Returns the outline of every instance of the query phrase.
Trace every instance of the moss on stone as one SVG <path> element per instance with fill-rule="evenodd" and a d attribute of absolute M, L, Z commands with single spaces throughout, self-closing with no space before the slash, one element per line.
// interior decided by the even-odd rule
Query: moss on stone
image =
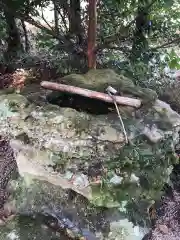
<path fill-rule="evenodd" d="M 142 218 L 146 225 L 150 224 L 147 208 L 153 201 L 157 201 L 160 199 L 161 193 L 164 183 L 168 183 L 173 164 L 177 164 L 180 160 L 175 156 L 172 142 L 172 138 L 168 138 L 156 144 L 150 145 L 142 139 L 136 139 L 133 144 L 126 145 L 121 149 L 117 158 L 111 158 L 110 161 L 106 161 L 106 167 L 108 170 L 108 176 L 105 177 L 101 185 L 92 185 L 93 193 L 93 202 L 99 206 L 115 207 L 119 206 L 120 208 L 123 202 L 127 202 L 126 214 L 136 214 L 136 216 L 133 220 L 135 224 L 139 224 Z M 115 172 L 122 178 L 118 185 L 112 184 L 110 180 Z M 132 174 L 139 178 L 137 182 L 133 182 L 131 178 Z M 137 207 L 139 213 L 135 212 Z M 146 205 L 146 208 L 141 207 Z"/>
<path fill-rule="evenodd" d="M 153 91 L 151 95 L 147 90 L 140 88 L 124 77 L 116 74 L 112 71 L 108 70 L 92 70 L 84 75 L 71 75 L 64 78 L 70 84 L 103 91 L 109 85 L 113 86 L 128 96 L 136 96 L 144 98 L 148 103 L 136 111 L 126 106 L 120 107 L 128 136 L 133 144 L 123 146 L 125 142 L 122 128 L 117 113 L 112 112 L 108 114 L 100 115 L 94 115 L 79 111 L 69 107 L 61 107 L 50 104 L 45 104 L 38 106 L 34 104 L 29 105 L 28 99 L 18 94 L 14 94 L 0 95 L 0 99 L 2 120 L 0 124 L 1 133 L 20 140 L 25 144 L 37 150 L 28 155 L 28 159 L 32 160 L 39 165 L 58 164 L 65 172 L 69 166 L 85 167 L 102 160 L 104 166 L 108 171 L 106 176 L 102 175 L 103 181 L 102 186 L 92 185 L 94 205 L 110 207 L 120 207 L 125 200 L 130 207 L 133 199 L 138 205 L 141 210 L 141 203 L 148 206 L 152 200 L 159 198 L 163 184 L 168 181 L 170 167 L 178 161 L 173 155 L 173 149 L 169 149 L 174 143 L 173 139 L 168 140 L 164 138 L 167 133 L 174 137 L 178 131 L 178 127 L 180 124 L 180 116 L 176 113 L 167 105 L 163 104 L 157 100 Z M 118 173 L 122 179 L 120 183 L 115 187 L 110 181 L 115 173 Z M 153 124 L 162 134 L 161 138 L 157 138 L 158 133 L 153 131 Z M 131 182 L 131 176 L 133 174 L 139 178 L 139 182 Z M 145 214 L 144 220 L 148 218 L 147 213 L 141 212 L 135 220 L 140 222 L 140 215 Z M 145 128 L 151 136 L 145 133 Z M 80 85 L 75 82 L 80 80 Z M 27 154 L 26 149 L 23 153 Z"/>
<path fill-rule="evenodd" d="M 156 92 L 150 89 L 142 88 L 138 86 L 134 85 L 133 81 L 126 77 L 122 75 L 119 75 L 112 70 L 110 69 L 98 69 L 96 70 L 90 70 L 85 74 L 82 75 L 78 74 L 71 74 L 64 77 L 63 77 L 62 81 L 66 84 L 72 85 L 97 91 L 101 91 L 104 92 L 109 85 L 110 85 L 116 89 L 120 93 L 124 95 L 124 94 L 128 94 L 141 98 L 146 102 L 153 102 L 157 99 L 157 95 Z"/>

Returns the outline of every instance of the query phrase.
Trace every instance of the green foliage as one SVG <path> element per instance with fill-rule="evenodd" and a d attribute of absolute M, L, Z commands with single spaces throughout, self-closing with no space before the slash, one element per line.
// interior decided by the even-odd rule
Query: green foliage
<path fill-rule="evenodd" d="M 180 7 L 178 1 L 174 0 L 170 0 L 166 1 L 160 1 L 157 6 L 151 14 L 151 18 L 153 23 L 153 36 L 151 37 L 161 38 L 161 40 L 162 42 L 164 37 L 165 38 L 169 39 L 170 35 L 172 39 L 172 37 L 178 37 L 179 33 L 178 35 L 177 30 L 179 30 L 179 24 L 180 18 L 179 20 L 180 12 Z"/>
<path fill-rule="evenodd" d="M 147 212 L 147 208 L 154 200 L 158 200 L 160 196 L 162 188 L 165 182 L 169 182 L 169 177 L 170 171 L 172 164 L 178 163 L 178 160 L 174 153 L 171 136 L 163 141 L 158 144 L 150 145 L 142 139 L 136 139 L 133 145 L 127 145 L 122 148 L 119 154 L 119 157 L 106 162 L 106 167 L 108 170 L 108 175 L 104 179 L 103 183 L 99 186 L 92 186 L 93 192 L 93 202 L 99 206 L 114 207 L 120 206 L 120 210 L 122 206 L 126 201 L 125 214 L 130 215 L 135 224 L 142 224 L 141 219 L 146 219 L 146 226 L 149 221 Z M 114 172 L 122 177 L 121 183 L 115 185 L 110 182 Z M 139 182 L 132 182 L 131 178 L 131 174 L 135 174 L 139 178 Z M 137 214 L 135 218 L 132 217 L 133 214 Z M 147 206 L 144 209 L 143 205 Z M 135 210 L 138 209 L 138 212 Z"/>
<path fill-rule="evenodd" d="M 0 37 L 1 41 L 6 39 L 4 38 L 7 36 L 6 33 L 6 23 L 2 14 L 0 14 Z"/>
<path fill-rule="evenodd" d="M 53 36 L 48 35 L 46 32 L 42 31 L 41 31 L 37 33 L 36 38 L 36 43 L 38 48 L 43 49 L 51 50 L 55 48 L 56 45 L 57 47 L 58 41 L 55 39 L 51 37 Z"/>
<path fill-rule="evenodd" d="M 174 50 L 173 48 L 168 55 L 167 53 L 167 57 L 166 59 L 170 68 L 173 69 L 178 69 L 176 70 L 180 69 L 180 56 L 177 55 L 177 54 Z"/>
<path fill-rule="evenodd" d="M 105 54 L 97 57 L 101 67 L 104 67 L 104 64 L 110 57 L 113 61 L 122 59 L 129 62 L 124 68 L 120 69 L 121 73 L 125 73 L 129 77 L 133 78 L 137 82 L 143 85 L 152 77 L 155 71 L 149 66 L 154 50 L 152 52 L 151 48 L 158 50 L 163 43 L 170 41 L 178 36 L 179 26 L 180 7 L 177 0 L 164 0 L 158 1 L 142 0 L 136 1 L 132 0 L 124 1 L 114 0 L 112 1 L 107 0 L 99 2 L 97 6 L 98 10 L 98 16 L 97 45 L 104 44 L 104 50 L 99 52 Z M 12 12 L 16 13 L 17 18 L 24 19 L 36 26 L 38 25 L 40 29 L 35 39 L 37 51 L 45 51 L 49 56 L 47 59 L 51 58 L 54 63 L 55 67 L 58 66 L 58 72 L 68 73 L 72 70 L 77 72 L 81 70 L 81 66 L 87 64 L 78 52 L 76 57 L 74 58 L 76 54 L 74 50 L 78 49 L 78 42 L 76 38 L 68 40 L 67 34 L 69 26 L 67 25 L 69 1 L 57 1 L 59 16 L 59 36 L 56 36 L 54 29 L 51 24 L 45 20 L 41 23 L 42 18 L 40 8 L 45 8 L 50 5 L 53 1 L 39 0 L 24 1 L 20 0 L 16 1 L 8 0 L 5 5 Z M 139 8 L 147 13 L 146 20 L 151 22 L 151 26 L 148 31 L 148 25 L 142 27 L 143 33 L 141 36 L 137 35 L 137 25 L 136 21 L 139 16 Z M 166 62 L 170 67 L 178 69 L 179 65 L 179 57 L 172 53 L 168 55 L 169 60 Z M 83 35 L 86 36 L 85 29 L 87 30 L 87 14 L 86 9 L 81 9 L 82 17 Z M 0 23 L 2 39 L 6 36 L 6 27 L 4 20 Z M 129 56 L 135 55 L 135 61 L 129 61 Z M 38 17 L 38 21 L 31 21 L 33 17 Z M 159 60 L 159 72 L 163 70 Z M 86 52 L 86 42 L 85 45 L 80 47 Z M 3 19 L 3 7 L 0 13 Z M 145 45 L 142 44 L 142 36 L 145 41 Z M 74 65 L 73 61 L 77 63 L 78 58 L 80 63 Z M 4 6 L 4 2 L 0 1 L 0 5 Z M 108 54 L 107 49 L 112 48 Z M 160 54 L 165 52 L 162 48 Z M 137 55 L 141 57 L 136 59 Z M 175 43 L 178 47 L 178 42 Z M 137 49 L 138 54 L 135 53 Z M 118 65 L 117 70 L 119 71 Z"/>
<path fill-rule="evenodd" d="M 6 29 L 7 25 L 6 27 L 6 23 L 3 16 L 1 12 L 0 13 L 0 61 L 2 62 L 4 61 L 2 52 L 3 52 L 6 45 L 7 32 Z"/>

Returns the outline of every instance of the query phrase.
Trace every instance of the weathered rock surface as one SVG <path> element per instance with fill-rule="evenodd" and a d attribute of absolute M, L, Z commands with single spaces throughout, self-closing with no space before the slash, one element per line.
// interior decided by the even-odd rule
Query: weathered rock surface
<path fill-rule="evenodd" d="M 179 92 L 180 84 L 179 80 L 174 80 L 176 81 L 172 81 L 170 85 L 169 81 L 164 87 L 164 91 L 162 91 L 160 98 L 164 101 L 168 102 L 172 106 L 173 110 L 177 111 L 179 114 L 180 110 L 180 96 Z"/>
<path fill-rule="evenodd" d="M 34 178 L 51 183 L 64 189 L 72 189 L 92 201 L 95 205 L 109 207 L 117 207 L 133 222 L 142 226 L 148 225 L 148 210 L 154 200 L 159 200 L 163 183 L 168 182 L 172 167 L 177 161 L 174 152 L 174 144 L 178 139 L 178 132 L 180 128 L 180 115 L 171 109 L 169 105 L 157 99 L 156 93 L 148 89 L 143 89 L 133 84 L 130 80 L 116 74 L 110 70 L 96 70 L 80 76 L 74 74 L 63 78 L 63 82 L 91 89 L 104 91 L 108 84 L 118 89 L 122 95 L 142 98 L 143 106 L 139 109 L 120 107 L 121 112 L 127 133 L 131 144 L 125 145 L 124 135 L 116 112 L 112 110 L 114 105 L 106 107 L 111 109 L 102 114 L 98 114 L 99 107 L 93 114 L 88 113 L 88 106 L 89 100 L 78 98 L 80 106 L 76 108 L 75 96 L 69 96 L 65 94 L 49 93 L 47 99 L 52 103 L 58 103 L 60 106 L 47 103 L 46 95 L 38 97 L 35 93 L 27 95 L 27 91 L 23 90 L 20 94 L 5 94 L 1 91 L 0 100 L 0 135 L 9 136 L 13 148 L 17 155 L 17 161 L 20 173 L 23 177 L 28 173 Z M 93 177 L 100 177 L 102 181 L 100 185 Z M 63 99 L 67 99 L 66 104 L 72 107 L 64 107 Z M 81 108 L 81 103 L 87 105 L 84 112 Z M 94 103 L 101 104 L 94 101 L 90 108 L 94 108 Z M 73 105 L 68 104 L 73 101 Z M 94 166 L 95 170 L 90 169 Z"/>

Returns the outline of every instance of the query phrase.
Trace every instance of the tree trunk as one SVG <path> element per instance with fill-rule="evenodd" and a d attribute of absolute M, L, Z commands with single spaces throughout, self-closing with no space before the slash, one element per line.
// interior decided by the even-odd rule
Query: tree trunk
<path fill-rule="evenodd" d="M 25 23 L 22 19 L 21 21 L 22 27 L 24 32 L 25 46 L 25 51 L 28 52 L 29 52 L 30 48 L 28 37 L 28 35 Z"/>
<path fill-rule="evenodd" d="M 80 46 L 83 40 L 82 33 L 81 14 L 81 11 L 80 0 L 70 0 L 70 4 L 69 19 L 69 30 L 70 34 L 75 35 L 78 37 L 79 44 Z"/>
<path fill-rule="evenodd" d="M 59 35 L 59 16 L 58 9 L 58 5 L 56 0 L 53 1 L 54 7 L 54 17 L 55 27 L 55 31 L 58 37 Z"/>
<path fill-rule="evenodd" d="M 23 51 L 23 47 L 21 43 L 20 36 L 16 23 L 15 18 L 11 13 L 5 10 L 4 11 L 4 15 L 6 20 L 7 28 L 8 40 L 7 38 L 8 47 L 6 52 L 5 55 L 6 60 L 10 60 L 15 57 L 16 57 L 19 51 Z"/>
<path fill-rule="evenodd" d="M 88 31 L 88 53 L 87 51 L 88 57 L 88 67 L 89 69 L 96 68 L 96 54 L 95 50 L 96 46 L 96 36 L 97 18 L 96 1 L 97 0 L 89 0 L 88 14 L 89 14 Z"/>
<path fill-rule="evenodd" d="M 136 20 L 136 30 L 135 28 L 133 43 L 131 56 L 132 60 L 137 60 L 135 59 L 140 58 L 142 57 L 142 53 L 145 53 L 148 49 L 148 42 L 146 36 L 145 38 L 145 33 L 148 26 L 149 22 L 148 10 L 146 6 L 141 6 L 141 3 L 139 3 L 138 11 L 137 14 L 138 14 Z M 141 2 L 141 1 L 142 0 L 138 1 Z"/>

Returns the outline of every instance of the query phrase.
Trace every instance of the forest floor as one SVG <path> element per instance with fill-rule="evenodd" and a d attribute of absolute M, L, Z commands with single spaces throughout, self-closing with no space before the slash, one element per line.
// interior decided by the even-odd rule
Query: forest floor
<path fill-rule="evenodd" d="M 157 213 L 157 219 L 151 232 L 144 237 L 143 240 L 179 240 L 180 238 L 180 164 L 179 164 L 175 166 L 174 165 L 173 173 L 172 171 L 171 178 L 172 186 L 166 186 L 165 193 L 162 197 L 158 209 L 156 209 Z"/>

